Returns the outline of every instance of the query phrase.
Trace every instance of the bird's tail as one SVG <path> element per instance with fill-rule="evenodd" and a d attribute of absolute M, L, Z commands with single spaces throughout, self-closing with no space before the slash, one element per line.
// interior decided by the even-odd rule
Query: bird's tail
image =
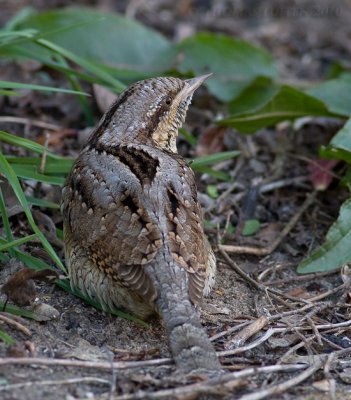
<path fill-rule="evenodd" d="M 197 370 L 210 371 L 220 371 L 220 365 L 213 346 L 201 323 L 200 319 L 193 304 L 191 303 L 188 293 L 187 272 L 172 260 L 169 263 L 159 259 L 155 264 L 151 265 L 149 272 L 152 277 L 159 294 L 156 302 L 158 307 L 159 312 L 163 318 L 169 337 L 170 348 L 177 367 L 184 373 Z"/>

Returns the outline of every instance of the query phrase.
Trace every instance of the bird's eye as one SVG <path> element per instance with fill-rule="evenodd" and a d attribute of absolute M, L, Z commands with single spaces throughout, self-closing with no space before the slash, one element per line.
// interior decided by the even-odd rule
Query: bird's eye
<path fill-rule="evenodd" d="M 172 102 L 172 98 L 168 96 L 165 98 L 165 104 L 170 105 Z"/>

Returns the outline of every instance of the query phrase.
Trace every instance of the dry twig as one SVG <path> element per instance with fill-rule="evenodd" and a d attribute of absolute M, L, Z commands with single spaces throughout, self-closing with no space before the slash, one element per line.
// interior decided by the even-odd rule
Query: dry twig
<path fill-rule="evenodd" d="M 258 256 L 262 256 L 270 254 L 277 248 L 282 241 L 290 232 L 307 209 L 314 201 L 317 193 L 316 191 L 313 191 L 305 200 L 303 204 L 289 222 L 284 228 L 278 236 L 272 243 L 272 244 L 265 248 L 260 248 L 248 246 L 243 246 L 223 245 L 219 244 L 218 246 L 220 250 L 225 251 L 229 253 L 242 254 L 250 254 Z"/>
<path fill-rule="evenodd" d="M 9 385 L 4 386 L 0 386 L 0 391 L 7 391 L 17 389 L 25 388 L 29 388 L 35 386 L 54 386 L 74 384 L 83 383 L 101 383 L 110 385 L 109 381 L 104 379 L 93 377 L 83 377 L 79 378 L 75 378 L 53 381 L 55 380 L 41 381 L 37 381 L 27 382 Z"/>
<path fill-rule="evenodd" d="M 31 358 L 24 357 L 14 358 L 8 358 L 0 358 L 0 365 L 35 365 L 58 366 L 76 367 L 87 368 L 91 368 L 105 370 L 111 370 L 112 367 L 119 370 L 145 367 L 154 366 L 163 366 L 172 364 L 173 362 L 170 358 L 156 359 L 152 360 L 140 361 L 131 361 L 125 362 L 121 361 L 117 362 L 91 361 L 71 360 L 61 359 L 39 358 L 35 357 Z"/>
<path fill-rule="evenodd" d="M 265 292 L 265 293 L 269 292 L 273 297 L 282 301 L 281 297 L 294 301 L 298 302 L 302 302 L 308 304 L 312 303 L 307 300 L 301 298 L 297 298 L 286 294 L 276 289 L 270 288 L 263 284 L 259 283 L 243 271 L 228 255 L 224 250 L 220 249 L 220 253 L 221 253 L 228 263 L 243 279 L 247 281 L 257 289 Z M 290 308 L 292 307 L 284 301 L 284 305 Z"/>
<path fill-rule="evenodd" d="M 181 398 L 183 400 L 196 398 L 195 396 L 202 394 L 224 394 L 230 392 L 236 387 L 242 384 L 242 379 L 259 374 L 269 374 L 273 372 L 291 372 L 307 368 L 299 364 L 292 364 L 294 365 L 278 366 L 270 366 L 254 368 L 248 368 L 244 370 L 227 374 L 223 374 L 211 379 L 197 383 L 170 389 L 161 390 L 150 393 L 151 392 L 140 391 L 133 394 L 127 394 L 114 397 L 114 400 L 135 400 L 148 398 L 157 399 Z"/>
<path fill-rule="evenodd" d="M 265 389 L 260 390 L 253 393 L 242 396 L 237 400 L 258 400 L 281 393 L 292 387 L 293 387 L 302 382 L 311 376 L 319 369 L 320 369 L 323 364 L 322 359 L 315 361 L 310 367 L 295 377 L 277 385 L 274 385 Z"/>
<path fill-rule="evenodd" d="M 1 116 L 0 119 L 0 123 L 14 123 L 21 124 L 29 126 L 33 126 L 45 129 L 56 131 L 60 129 L 61 128 L 57 125 L 38 120 L 32 120 L 28 118 L 24 118 L 11 116 Z"/>
<path fill-rule="evenodd" d="M 13 326 L 17 329 L 23 333 L 28 336 L 32 336 L 32 332 L 26 327 L 22 324 L 12 318 L 8 318 L 10 317 L 4 315 L 4 313 L 0 313 L 0 320 L 8 324 Z"/>

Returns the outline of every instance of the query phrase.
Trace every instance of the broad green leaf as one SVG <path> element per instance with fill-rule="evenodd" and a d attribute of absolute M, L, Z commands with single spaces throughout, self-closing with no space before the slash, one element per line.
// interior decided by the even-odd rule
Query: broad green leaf
<path fill-rule="evenodd" d="M 202 32 L 185 39 L 177 45 L 178 52 L 181 56 L 181 61 L 177 68 L 182 72 L 187 73 L 190 71 L 197 75 L 205 74 L 212 72 L 214 75 L 207 80 L 206 84 L 212 94 L 213 94 L 223 101 L 228 101 L 234 99 L 256 79 L 260 76 L 271 78 L 277 77 L 277 72 L 273 60 L 269 53 L 246 42 L 224 35 Z"/>
<path fill-rule="evenodd" d="M 351 114 L 351 73 L 345 73 L 341 74 L 339 78 L 330 80 L 320 84 L 308 90 L 307 89 L 307 93 L 319 99 L 325 103 L 330 111 L 336 114 L 343 116 L 349 117 Z"/>
<path fill-rule="evenodd" d="M 271 126 L 281 121 L 294 119 L 306 116 L 335 116 L 327 108 L 323 102 L 290 86 L 282 86 L 277 94 L 261 108 L 257 109 L 253 112 L 241 114 L 234 114 L 225 119 L 218 121 L 219 124 L 233 127 L 244 133 L 252 133 L 265 127 Z"/>
<path fill-rule="evenodd" d="M 219 194 L 217 188 L 217 186 L 215 185 L 207 185 L 206 189 L 207 193 L 210 197 L 214 199 L 218 198 Z"/>
<path fill-rule="evenodd" d="M 343 127 L 333 138 L 329 144 L 335 148 L 344 150 L 350 153 L 351 153 L 351 118 L 350 118 Z"/>
<path fill-rule="evenodd" d="M 278 84 L 273 83 L 271 79 L 263 77 L 259 77 L 252 82 L 235 100 L 229 103 L 229 112 L 235 114 L 253 112 L 262 107 L 266 104 L 276 95 L 279 90 Z"/>
<path fill-rule="evenodd" d="M 246 220 L 242 231 L 242 235 L 245 236 L 250 236 L 255 234 L 260 228 L 260 222 L 256 219 Z"/>
<path fill-rule="evenodd" d="M 322 157 L 343 160 L 351 164 L 351 119 L 349 119 L 333 138 L 327 147 L 322 147 L 320 150 L 320 154 Z"/>
<path fill-rule="evenodd" d="M 338 219 L 331 227 L 326 237 L 325 243 L 318 249 L 312 253 L 310 257 L 302 262 L 298 267 L 297 272 L 303 274 L 328 271 L 340 268 L 346 263 L 351 262 L 351 199 L 347 199 L 341 207 Z"/>
<path fill-rule="evenodd" d="M 167 69 L 173 60 L 165 58 L 163 54 L 169 50 L 170 43 L 165 37 L 135 21 L 114 13 L 106 13 L 84 8 L 67 8 L 30 15 L 15 25 L 15 29 L 34 29 L 40 31 L 43 37 L 45 33 L 45 39 L 63 48 L 79 57 L 94 63 L 102 63 L 124 69 L 144 70 L 148 69 L 157 71 Z M 71 27 L 64 31 L 65 27 Z"/>

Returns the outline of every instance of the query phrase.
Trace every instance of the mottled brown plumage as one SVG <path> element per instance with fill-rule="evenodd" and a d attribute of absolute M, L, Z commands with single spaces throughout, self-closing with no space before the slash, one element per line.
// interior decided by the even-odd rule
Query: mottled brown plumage
<path fill-rule="evenodd" d="M 213 253 L 203 231 L 193 172 L 183 157 L 177 154 L 176 143 L 178 128 L 182 125 L 194 91 L 206 77 L 183 80 L 168 77 L 151 79 L 135 83 L 122 94 L 102 119 L 76 161 L 63 190 L 62 210 L 64 218 L 65 252 L 72 286 L 100 303 L 105 310 L 125 309 L 144 319 L 157 312 L 162 316 L 170 338 L 170 346 L 177 365 L 183 372 L 196 369 L 219 370 L 219 364 L 212 346 L 202 327 L 194 306 L 201 303 L 202 295 L 208 293 L 213 283 L 216 265 Z"/>

